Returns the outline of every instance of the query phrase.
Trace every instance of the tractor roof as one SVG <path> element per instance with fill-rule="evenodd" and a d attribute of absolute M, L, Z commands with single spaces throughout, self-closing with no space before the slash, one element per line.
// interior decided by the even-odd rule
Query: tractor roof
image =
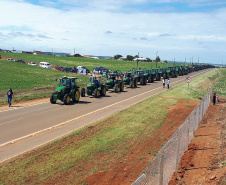
<path fill-rule="evenodd" d="M 79 79 L 76 77 L 70 77 L 65 76 L 61 77 L 61 80 L 63 78 L 70 79 Z"/>

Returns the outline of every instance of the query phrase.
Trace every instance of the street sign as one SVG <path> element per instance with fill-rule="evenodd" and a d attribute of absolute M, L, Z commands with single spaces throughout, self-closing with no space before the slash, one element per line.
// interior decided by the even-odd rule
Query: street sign
<path fill-rule="evenodd" d="M 188 76 L 185 80 L 188 84 L 188 89 L 189 87 L 189 83 L 191 82 L 191 78 L 189 77 Z"/>
<path fill-rule="evenodd" d="M 191 81 L 191 79 L 192 78 L 188 77 L 184 80 L 188 83 L 192 82 Z"/>

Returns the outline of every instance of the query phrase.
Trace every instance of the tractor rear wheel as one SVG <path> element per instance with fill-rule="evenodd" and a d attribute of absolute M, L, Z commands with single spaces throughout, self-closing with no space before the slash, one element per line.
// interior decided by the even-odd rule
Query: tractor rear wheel
<path fill-rule="evenodd" d="M 50 103 L 55 104 L 56 104 L 56 100 L 54 98 L 54 94 L 56 93 L 52 93 L 50 97 Z"/>
<path fill-rule="evenodd" d="M 101 91 L 101 96 L 105 96 L 106 94 L 106 88 L 103 84 Z"/>
<path fill-rule="evenodd" d="M 67 105 L 70 103 L 70 96 L 67 94 L 65 94 L 63 100 L 64 104 Z"/>
<path fill-rule="evenodd" d="M 80 93 L 78 89 L 76 89 L 74 95 L 73 101 L 74 103 L 78 102 L 80 97 Z"/>
<path fill-rule="evenodd" d="M 82 88 L 81 91 L 81 97 L 85 97 L 85 88 Z"/>
<path fill-rule="evenodd" d="M 100 91 L 96 88 L 94 91 L 94 97 L 97 98 L 100 96 Z"/>

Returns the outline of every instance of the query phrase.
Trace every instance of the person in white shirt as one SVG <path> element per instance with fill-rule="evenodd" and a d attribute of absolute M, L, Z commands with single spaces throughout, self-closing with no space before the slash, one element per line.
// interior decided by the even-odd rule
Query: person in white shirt
<path fill-rule="evenodd" d="M 165 79 L 162 80 L 163 84 L 163 88 L 165 88 Z"/>
<path fill-rule="evenodd" d="M 170 83 L 170 79 L 168 79 L 167 83 L 167 87 L 169 90 Z"/>

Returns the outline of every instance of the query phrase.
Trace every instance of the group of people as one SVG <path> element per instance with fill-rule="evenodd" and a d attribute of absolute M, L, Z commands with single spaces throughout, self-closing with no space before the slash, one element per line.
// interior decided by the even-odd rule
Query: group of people
<path fill-rule="evenodd" d="M 170 86 L 170 79 L 168 79 L 167 82 L 167 87 L 169 90 Z M 165 79 L 162 80 L 163 84 L 163 88 L 165 88 Z"/>

